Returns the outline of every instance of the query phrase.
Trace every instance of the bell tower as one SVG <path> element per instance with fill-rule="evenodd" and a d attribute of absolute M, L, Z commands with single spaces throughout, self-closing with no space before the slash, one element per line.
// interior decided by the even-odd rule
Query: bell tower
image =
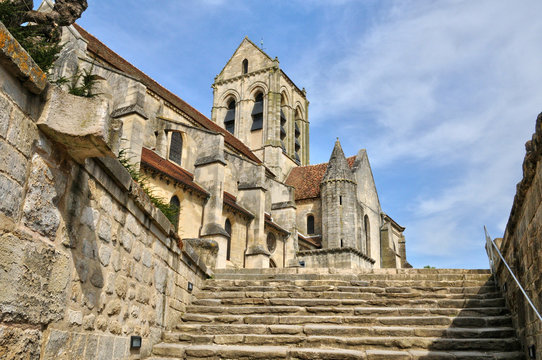
<path fill-rule="evenodd" d="M 284 180 L 292 167 L 309 164 L 309 140 L 308 103 L 305 90 L 300 90 L 280 68 L 278 58 L 273 59 L 246 37 L 245 37 L 223 69 L 215 78 L 213 85 L 213 96 L 212 121 L 229 131 L 251 149 L 280 180 Z"/>

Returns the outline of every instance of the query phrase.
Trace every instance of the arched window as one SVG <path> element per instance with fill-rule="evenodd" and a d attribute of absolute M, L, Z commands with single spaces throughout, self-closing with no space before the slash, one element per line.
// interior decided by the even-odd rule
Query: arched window
<path fill-rule="evenodd" d="M 281 99 L 280 121 L 280 136 L 281 146 L 284 153 L 288 152 L 287 151 L 285 144 L 287 133 L 287 118 L 283 110 L 284 109 L 286 109 L 286 100 L 284 94 L 282 94 Z"/>
<path fill-rule="evenodd" d="M 269 252 L 272 253 L 275 251 L 276 247 L 276 238 L 274 234 L 272 233 L 268 233 L 267 238 L 267 247 Z"/>
<path fill-rule="evenodd" d="M 301 142 L 301 133 L 300 129 L 299 124 L 301 124 L 301 118 L 302 120 L 301 114 L 299 109 L 296 110 L 295 129 L 295 143 L 294 141 L 295 147 L 295 159 L 299 164 L 300 162 Z"/>
<path fill-rule="evenodd" d="M 314 234 L 314 216 L 312 215 L 308 215 L 307 218 L 307 233 L 310 234 Z"/>
<path fill-rule="evenodd" d="M 231 250 L 231 238 L 232 228 L 231 223 L 229 219 L 226 219 L 225 224 L 225 230 L 229 235 L 227 242 L 226 257 L 227 260 L 230 260 Z"/>
<path fill-rule="evenodd" d="M 263 95 L 261 92 L 256 95 L 253 109 L 251 114 L 252 118 L 252 122 L 251 131 L 260 130 L 263 128 Z"/>
<path fill-rule="evenodd" d="M 244 59 L 242 63 L 242 74 L 244 74 L 248 73 L 248 60 L 246 59 Z"/>
<path fill-rule="evenodd" d="M 175 131 L 173 132 L 172 132 L 170 145 L 169 152 L 169 160 L 173 161 L 179 165 L 181 165 L 182 151 L 183 145 L 183 141 L 181 133 Z"/>
<path fill-rule="evenodd" d="M 231 99 L 228 104 L 228 108 L 224 121 L 224 125 L 227 131 L 228 131 L 233 134 L 234 134 L 235 128 L 235 110 L 236 106 L 235 101 L 234 99 Z"/>
<path fill-rule="evenodd" d="M 366 243 L 367 255 L 371 256 L 370 255 L 370 224 L 369 219 L 367 215 L 365 215 L 364 218 L 364 224 Z"/>
<path fill-rule="evenodd" d="M 170 200 L 170 205 L 173 210 L 172 219 L 171 218 L 173 225 L 174 225 L 176 230 L 178 231 L 179 218 L 180 212 L 180 201 L 178 197 L 177 196 L 173 196 Z"/>

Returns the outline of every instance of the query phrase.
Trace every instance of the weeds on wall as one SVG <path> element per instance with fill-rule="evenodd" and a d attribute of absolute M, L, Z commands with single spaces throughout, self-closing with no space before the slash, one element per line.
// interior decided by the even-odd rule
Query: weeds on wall
<path fill-rule="evenodd" d="M 168 219 L 172 224 L 175 224 L 176 217 L 178 217 L 178 213 L 179 209 L 175 206 L 170 204 L 165 200 L 155 195 L 148 185 L 148 177 L 142 173 L 130 162 L 125 149 L 120 150 L 118 158 L 120 162 L 130 174 L 132 178 L 143 190 L 149 197 L 151 201 Z"/>
<path fill-rule="evenodd" d="M 94 88 L 96 84 L 100 77 L 97 75 L 92 73 L 94 66 L 93 64 L 89 70 L 85 69 L 81 70 L 78 68 L 74 75 L 68 78 L 66 77 L 61 77 L 53 82 L 55 84 L 60 86 L 67 85 L 68 89 L 68 93 L 77 96 L 91 98 L 101 94 L 94 92 Z"/>

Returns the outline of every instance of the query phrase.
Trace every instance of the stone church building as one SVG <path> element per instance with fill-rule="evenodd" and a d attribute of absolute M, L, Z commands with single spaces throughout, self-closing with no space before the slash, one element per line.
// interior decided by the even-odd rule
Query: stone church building
<path fill-rule="evenodd" d="M 197 247 L 218 249 L 215 268 L 320 267 L 363 268 L 401 268 L 407 266 L 403 228 L 382 211 L 366 150 L 360 150 L 355 156 L 345 157 L 339 141 L 335 143 L 328 163 L 311 165 L 309 159 L 309 103 L 305 89 L 300 89 L 281 68 L 277 58 L 273 59 L 246 37 L 214 80 L 211 120 L 122 58 L 78 25 L 72 25 L 63 32 L 63 49 L 55 69 L 55 77 L 69 77 L 85 68 L 99 76 L 100 92 L 109 99 L 110 112 L 120 137 L 120 145 L 130 160 L 146 177 L 155 195 L 166 200 L 178 209 L 175 225 L 181 238 Z"/>

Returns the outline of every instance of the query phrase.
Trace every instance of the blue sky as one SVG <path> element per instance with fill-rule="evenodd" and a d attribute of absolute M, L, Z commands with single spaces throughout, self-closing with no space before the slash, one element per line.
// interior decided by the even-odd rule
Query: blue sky
<path fill-rule="evenodd" d="M 487 268 L 483 231 L 485 224 L 493 237 L 502 236 L 509 215 L 525 152 L 524 144 L 532 135 L 537 114 L 542 110 L 542 1 L 472 0 L 461 1 L 293 0 L 260 1 L 252 0 L 142 1 L 92 0 L 79 23 L 115 51 L 209 117 L 212 101 L 211 84 L 245 35 L 258 44 L 263 38 L 265 51 L 272 57 L 278 56 L 282 68 L 299 87 L 305 87 L 310 101 L 309 116 L 311 123 L 311 163 L 327 162 L 336 137 L 340 138 L 346 154 L 353 155 L 361 148 L 367 148 L 383 210 L 406 228 L 407 255 L 413 266 Z"/>

